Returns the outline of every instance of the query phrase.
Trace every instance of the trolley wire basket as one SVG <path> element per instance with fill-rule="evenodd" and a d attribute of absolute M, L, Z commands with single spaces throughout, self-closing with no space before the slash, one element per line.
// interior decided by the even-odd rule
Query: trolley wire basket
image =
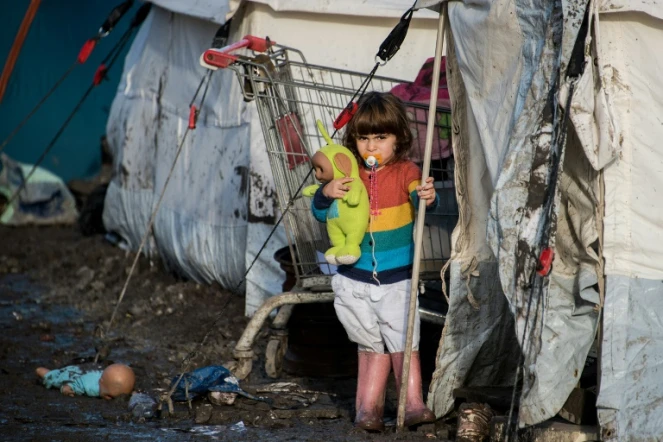
<path fill-rule="evenodd" d="M 303 288 L 329 287 L 328 279 L 335 269 L 324 260 L 323 252 L 330 246 L 325 226 L 316 221 L 310 210 L 311 199 L 301 195 L 302 188 L 316 182 L 309 159 L 325 142 L 316 125 L 316 120 L 321 120 L 331 135 L 334 131 L 331 124 L 352 99 L 367 78 L 367 74 L 306 63 L 302 52 L 287 47 L 275 46 L 270 54 L 261 54 L 252 59 L 242 59 L 231 66 L 241 83 L 245 99 L 255 101 L 264 137 L 280 209 L 284 216 L 285 227 L 298 286 Z M 438 208 L 426 215 L 420 280 L 439 279 L 439 271 L 450 255 L 450 234 L 456 224 L 458 213 L 453 185 L 453 164 L 450 141 L 450 110 L 439 107 L 437 113 L 430 173 L 435 179 L 435 184 L 440 200 Z M 429 105 L 406 102 L 414 139 L 411 160 L 422 165 Z M 367 87 L 368 91 L 388 91 L 404 81 L 375 75 Z M 343 128 L 333 136 L 339 144 L 343 133 Z"/>

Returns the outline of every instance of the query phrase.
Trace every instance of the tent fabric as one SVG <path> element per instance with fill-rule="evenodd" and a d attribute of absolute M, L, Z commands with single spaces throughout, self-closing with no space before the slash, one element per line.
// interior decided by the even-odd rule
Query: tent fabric
<path fill-rule="evenodd" d="M 599 13 L 624 12 L 643 12 L 650 15 L 655 18 L 663 18 L 663 10 L 660 0 L 597 0 L 593 3 L 597 5 Z M 449 2 L 449 0 L 416 0 L 415 9 L 422 9 L 426 8 L 439 12 L 441 4 Z M 489 4 L 491 0 L 461 0 L 468 5 L 482 5 Z"/>
<path fill-rule="evenodd" d="M 197 18 L 204 21 L 214 23 L 218 25 L 224 24 L 232 15 L 240 2 L 236 0 L 151 0 L 152 3 L 164 9 L 191 17 Z M 234 3 L 234 7 L 230 5 Z"/>
<path fill-rule="evenodd" d="M 280 227 L 261 251 L 279 216 L 276 193 L 255 103 L 244 103 L 237 78 L 230 69 L 213 73 L 205 105 L 200 111 L 197 130 L 189 133 L 155 222 L 148 246 L 150 254 L 159 254 L 171 268 L 201 282 L 217 281 L 227 288 L 236 288 L 249 265 L 253 266 L 246 279 L 246 311 L 249 316 L 270 296 L 281 292 L 284 274 L 272 254 L 287 244 L 284 229 Z M 187 125 L 190 100 L 206 70 L 199 66 L 199 56 L 210 44 L 219 25 L 211 21 L 155 7 L 143 25 L 126 59 L 122 82 L 118 88 L 107 127 L 109 142 L 115 152 L 115 177 L 109 187 L 103 221 L 109 229 L 118 233 L 136 250 L 158 198 Z M 269 36 L 274 41 L 301 50 L 309 63 L 366 73 L 374 66 L 374 53 L 399 19 L 389 18 L 273 11 L 267 4 L 247 2 L 234 14 L 229 41 L 236 41 L 246 34 Z M 435 21 L 415 19 L 411 22 L 408 37 L 397 54 L 378 74 L 397 78 L 414 79 L 420 66 L 434 51 Z M 400 0 L 401 12 L 410 7 L 412 2 Z M 357 35 L 362 35 L 362 45 L 357 47 Z"/>
<path fill-rule="evenodd" d="M 95 36 L 115 3 L 104 0 L 71 0 L 65 9 L 60 2 L 42 2 L 32 23 L 0 104 L 0 144 L 12 133 L 76 60 L 79 52 L 86 40 Z M 101 164 L 101 138 L 104 134 L 110 104 L 115 94 L 122 70 L 121 61 L 128 48 L 125 47 L 118 60 L 108 72 L 106 80 L 93 89 L 40 166 L 66 181 L 92 177 L 99 172 Z M 42 154 L 92 82 L 96 69 L 127 29 L 130 21 L 139 6 L 137 2 L 109 35 L 101 39 L 85 64 L 77 65 L 49 98 L 15 135 L 2 151 L 17 161 L 34 164 Z M 4 2 L 0 16 L 0 60 L 6 60 L 29 2 Z"/>
<path fill-rule="evenodd" d="M 439 416 L 451 410 L 453 388 L 475 382 L 469 374 L 483 365 L 488 332 L 496 327 L 488 318 L 504 318 L 501 306 L 491 301 L 476 306 L 477 291 L 468 289 L 483 280 L 497 257 L 501 284 L 515 319 L 516 337 L 525 350 L 525 377 L 520 410 L 520 426 L 535 424 L 555 415 L 578 380 L 598 327 L 600 271 L 606 273 L 605 322 L 602 346 L 602 374 L 598 405 L 604 439 L 635 440 L 658 438 L 661 426 L 660 392 L 656 388 L 659 365 L 657 299 L 660 295 L 659 236 L 654 226 L 661 215 L 656 191 L 662 162 L 654 143 L 662 137 L 660 92 L 654 85 L 662 64 L 660 52 L 654 48 L 662 38 L 661 2 L 574 1 L 550 2 L 472 2 L 449 2 L 449 51 L 447 60 L 455 132 L 453 141 L 460 220 L 453 237 L 451 301 L 428 403 Z M 562 154 L 564 168 L 558 180 L 554 225 L 555 260 L 549 282 L 531 305 L 534 317 L 527 329 L 536 331 L 522 340 L 529 291 L 523 288 L 526 273 L 516 267 L 532 260 L 524 259 L 540 237 L 541 198 L 536 195 L 537 182 L 547 176 L 550 151 L 571 84 L 562 77 L 586 7 L 592 7 L 593 24 L 585 43 L 586 65 L 571 102 L 569 135 Z M 500 359 L 492 370 L 482 371 L 480 380 L 498 385 L 508 379 Z M 507 114 L 506 123 L 494 124 L 498 116 Z M 421 0 L 421 6 L 433 6 L 439 2 Z M 464 331 L 473 344 L 459 337 Z M 602 196 L 600 181 L 606 186 Z M 600 252 L 606 268 L 601 267 Z"/>
<path fill-rule="evenodd" d="M 663 33 L 663 20 L 635 12 L 606 14 L 601 20 L 601 37 L 599 47 L 600 68 L 598 74 L 612 105 L 609 109 L 615 122 L 616 149 L 612 152 L 616 160 L 604 169 L 606 201 L 604 251 L 606 274 L 663 280 L 663 268 L 660 264 L 663 252 L 663 237 L 657 234 L 656 228 L 663 216 L 663 207 L 661 203 L 659 179 L 663 170 L 663 153 L 658 147 L 663 135 L 663 90 L 659 87 L 663 61 L 659 46 Z M 592 146 L 600 152 L 610 147 L 601 142 Z"/>
<path fill-rule="evenodd" d="M 449 268 L 451 282 L 450 291 L 453 295 L 450 299 L 449 311 L 453 316 L 447 315 L 440 344 L 440 351 L 445 355 L 438 362 L 434 371 L 427 400 L 428 404 L 438 416 L 446 415 L 454 409 L 453 391 L 458 388 L 475 386 L 480 387 L 513 387 L 516 368 L 520 353 L 517 339 L 515 335 L 513 317 L 499 282 L 497 261 L 485 261 L 479 264 L 474 271 L 475 277 L 469 279 L 460 261 L 454 259 Z"/>
<path fill-rule="evenodd" d="M 449 58 L 454 58 L 460 77 L 451 83 L 453 110 L 461 113 L 453 119 L 464 119 L 454 143 L 461 220 L 455 234 L 453 262 L 458 261 L 463 279 L 482 278 L 481 267 L 497 258 L 501 283 L 515 321 L 516 336 L 525 353 L 525 377 L 520 410 L 520 425 L 536 424 L 556 414 L 577 382 L 597 327 L 597 315 L 593 306 L 598 297 L 593 287 L 597 280 L 595 267 L 596 255 L 589 246 L 596 239 L 596 229 L 584 228 L 595 223 L 592 207 L 593 193 L 577 195 L 576 180 L 584 183 L 593 178 L 588 166 L 564 169 L 559 186 L 555 214 L 558 231 L 564 230 L 567 236 L 557 235 L 556 257 L 550 282 L 530 306 L 529 277 L 536 263 L 531 257 L 540 241 L 545 182 L 559 113 L 554 110 L 560 106 L 552 94 L 558 87 L 560 67 L 567 64 L 580 23 L 576 20 L 563 23 L 560 19 L 564 13 L 583 17 L 583 2 L 536 2 L 533 8 L 529 2 L 497 1 L 492 3 L 449 3 L 449 18 L 453 43 Z M 454 371 L 436 379 L 431 388 L 434 400 L 430 403 L 438 416 L 448 412 L 453 403 L 443 378 L 465 379 L 482 358 L 480 351 L 473 364 L 455 365 Z M 458 328 L 456 312 L 472 300 L 462 291 L 451 292 L 452 300 L 445 328 Z M 448 366 L 461 353 L 470 351 L 443 340 L 438 367 Z M 508 378 L 497 363 L 492 374 L 487 372 L 482 375 L 498 384 Z M 481 335 L 493 325 L 483 324 L 477 332 L 481 343 Z M 494 305 L 493 317 L 500 317 L 498 305 Z M 522 334 L 525 326 L 530 331 L 524 340 Z"/>
<path fill-rule="evenodd" d="M 607 274 L 602 347 L 601 386 L 597 403 L 599 421 L 602 428 L 602 441 L 629 441 L 660 440 L 663 426 L 663 407 L 660 400 L 663 395 L 663 385 L 660 380 L 663 363 L 663 330 L 661 326 L 663 306 L 663 291 L 661 280 L 655 280 Z"/>
<path fill-rule="evenodd" d="M 372 17 L 387 17 L 391 18 L 400 17 L 413 3 L 400 0 L 366 0 L 359 2 L 352 0 L 319 1 L 307 0 L 196 0 L 150 0 L 155 4 L 165 9 L 215 23 L 222 24 L 233 16 L 243 6 L 251 2 L 259 3 L 270 7 L 275 12 L 291 12 Z M 435 18 L 436 15 L 428 11 L 421 11 L 416 13 L 416 18 Z"/>
<path fill-rule="evenodd" d="M 199 64 L 200 48 L 210 44 L 216 30 L 215 24 L 181 15 L 175 15 L 161 8 L 154 8 L 141 29 L 125 61 L 125 72 L 108 121 L 107 136 L 113 152 L 115 173 L 109 187 L 104 210 L 104 223 L 107 229 L 122 235 L 134 250 L 138 247 L 187 127 L 189 110 L 188 105 L 206 72 Z M 214 73 L 207 92 L 208 97 L 228 96 L 225 100 L 207 99 L 201 109 L 196 131 L 189 131 L 154 224 L 150 253 L 158 253 L 170 267 L 199 281 L 218 281 L 226 287 L 235 287 L 243 276 L 244 255 L 230 251 L 243 250 L 246 239 L 249 149 L 248 125 L 242 115 L 243 106 L 238 89 L 238 83 L 229 70 Z"/>
<path fill-rule="evenodd" d="M 657 192 L 663 187 L 663 154 L 658 146 L 663 136 L 663 92 L 659 86 L 663 59 L 659 45 L 663 38 L 663 19 L 636 11 L 605 14 L 600 16 L 599 62 L 597 68 L 601 82 L 611 103 L 609 110 L 618 128 L 619 151 L 614 160 L 603 168 L 605 186 L 604 247 L 606 286 L 602 348 L 601 387 L 597 403 L 604 440 L 660 440 L 663 425 L 663 406 L 660 402 L 661 393 L 660 376 L 663 353 L 660 322 L 663 270 L 661 266 L 661 237 L 658 226 L 663 213 L 663 205 Z"/>

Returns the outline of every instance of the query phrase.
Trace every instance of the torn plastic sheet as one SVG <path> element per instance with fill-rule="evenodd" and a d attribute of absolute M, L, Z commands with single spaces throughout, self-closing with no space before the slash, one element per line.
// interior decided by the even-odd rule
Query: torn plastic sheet
<path fill-rule="evenodd" d="M 0 154 L 0 196 L 8 201 L 13 198 L 10 208 L 0 203 L 0 224 L 16 226 L 23 225 L 44 225 L 67 224 L 75 223 L 78 218 L 75 199 L 63 181 L 58 176 L 39 166 L 32 171 L 34 165 L 17 162 L 4 154 Z M 18 195 L 14 198 L 14 194 L 22 187 Z"/>
<path fill-rule="evenodd" d="M 246 392 L 239 386 L 239 382 L 236 377 L 232 376 L 229 370 L 222 366 L 206 366 L 184 374 L 173 377 L 170 387 L 172 389 L 175 384 L 176 386 L 171 398 L 176 401 L 183 401 L 195 399 L 197 397 L 212 392 L 236 393 L 253 400 L 269 402 L 269 399 L 255 396 Z"/>
<path fill-rule="evenodd" d="M 202 436 L 216 436 L 221 434 L 230 432 L 243 433 L 246 431 L 246 427 L 243 421 L 240 421 L 232 425 L 195 426 L 188 428 L 161 428 L 162 431 L 167 432 L 172 432 L 189 433 Z"/>

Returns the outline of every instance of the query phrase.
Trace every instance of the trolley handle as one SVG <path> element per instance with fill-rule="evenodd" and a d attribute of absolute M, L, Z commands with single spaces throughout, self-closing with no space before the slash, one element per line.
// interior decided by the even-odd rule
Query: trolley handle
<path fill-rule="evenodd" d="M 273 41 L 250 35 L 246 35 L 239 41 L 226 46 L 222 48 L 210 48 L 203 53 L 200 61 L 203 66 L 210 69 L 225 68 L 237 61 L 238 57 L 231 54 L 231 53 L 240 49 L 245 48 L 257 52 L 266 52 L 271 46 L 275 44 Z"/>

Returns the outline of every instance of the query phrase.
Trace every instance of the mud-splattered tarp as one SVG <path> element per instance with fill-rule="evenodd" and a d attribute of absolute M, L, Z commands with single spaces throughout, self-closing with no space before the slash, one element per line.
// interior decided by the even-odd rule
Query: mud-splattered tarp
<path fill-rule="evenodd" d="M 525 350 L 523 391 L 520 400 L 520 421 L 523 426 L 538 423 L 556 414 L 577 382 L 593 339 L 598 316 L 593 304 L 599 300 L 596 291 L 595 253 L 590 247 L 597 235 L 594 226 L 592 174 L 576 142 L 565 154 L 561 130 L 560 92 L 569 87 L 563 76 L 584 15 L 585 2 L 501 1 L 494 2 L 449 3 L 449 65 L 455 130 L 454 153 L 456 160 L 461 220 L 456 230 L 452 274 L 465 283 L 452 283 L 451 306 L 429 401 L 439 415 L 448 412 L 453 404 L 452 389 L 465 385 L 512 385 L 521 345 Z M 564 240 L 557 236 L 555 263 L 549 283 L 540 291 L 530 289 L 542 234 L 545 230 L 546 193 L 549 186 L 554 154 L 564 160 L 552 213 L 552 231 L 564 231 Z M 489 291 L 499 299 L 484 299 L 492 278 L 500 280 L 497 288 Z M 475 345 L 459 348 L 456 342 L 473 341 Z M 463 324 L 469 315 L 473 327 L 468 331 Z M 485 355 L 493 355 L 494 364 L 489 364 Z M 577 209 L 571 216 L 566 209 L 571 206 Z M 463 355 L 473 348 L 474 356 Z"/>
<path fill-rule="evenodd" d="M 206 72 L 199 65 L 200 48 L 209 45 L 216 30 L 214 24 L 172 13 L 160 8 L 153 8 L 128 53 L 118 96 L 113 102 L 107 128 L 107 136 L 114 155 L 114 177 L 109 186 L 104 211 L 104 222 L 107 229 L 119 233 L 134 249 L 138 247 L 187 127 L 189 111 L 188 105 Z M 231 72 L 218 72 L 209 85 L 207 97 L 225 96 L 227 100 L 207 99 L 200 111 L 198 130 L 189 131 L 154 223 L 152 241 L 147 245 L 151 253 L 158 253 L 169 266 L 198 281 L 218 281 L 226 287 L 235 286 L 243 275 L 247 225 L 249 147 L 249 127 L 242 114 L 243 106 L 236 79 Z M 191 26 L 204 27 L 208 32 L 191 33 L 182 31 Z M 200 107 L 201 90 L 196 104 Z"/>
<path fill-rule="evenodd" d="M 661 2 L 575 1 L 540 2 L 470 1 L 449 3 L 449 39 L 448 72 L 452 98 L 457 186 L 461 218 L 454 235 L 454 254 L 451 266 L 452 282 L 451 302 L 429 402 L 439 416 L 452 409 L 452 389 L 464 385 L 510 385 L 513 366 L 497 356 L 490 367 L 485 359 L 498 342 L 521 341 L 526 316 L 530 318 L 527 329 L 536 331 L 525 339 L 525 377 L 520 410 L 520 425 L 534 424 L 555 415 L 576 383 L 597 328 L 599 298 L 599 230 L 605 226 L 604 250 L 607 302 L 618 313 L 604 334 L 602 383 L 613 387 L 599 396 L 601 422 L 608 430 L 604 438 L 652 438 L 660 432 L 663 409 L 647 391 L 647 383 L 655 384 L 662 353 L 656 351 L 656 330 L 638 325 L 654 323 L 658 315 L 638 319 L 638 278 L 652 278 L 646 293 L 655 293 L 655 279 L 663 279 L 659 263 L 661 246 L 656 221 L 661 215 L 660 198 L 654 197 L 663 163 L 654 146 L 663 135 L 660 113 L 661 99 L 654 72 L 661 67 L 660 56 L 653 48 L 661 39 Z M 585 42 L 586 69 L 575 85 L 569 130 L 552 218 L 556 256 L 549 282 L 536 297 L 528 286 L 541 232 L 542 190 L 549 186 L 550 154 L 565 146 L 555 144 L 570 83 L 563 76 L 586 8 L 591 7 L 589 37 Z M 485 295 L 498 292 L 489 279 L 498 274 L 505 295 L 504 306 Z M 516 338 L 503 324 L 505 304 L 515 317 Z M 605 199 L 601 196 L 599 169 L 605 173 Z M 628 284 L 618 284 L 614 274 L 627 275 Z M 614 359 L 635 363 L 618 365 L 622 370 L 611 367 Z M 610 37 L 606 39 L 599 17 L 604 18 Z M 647 409 L 647 419 L 631 413 Z M 440 2 L 421 0 L 422 7 Z M 609 21 L 619 22 L 619 28 L 611 29 Z M 504 359 L 513 358 L 513 353 L 505 352 Z"/>

